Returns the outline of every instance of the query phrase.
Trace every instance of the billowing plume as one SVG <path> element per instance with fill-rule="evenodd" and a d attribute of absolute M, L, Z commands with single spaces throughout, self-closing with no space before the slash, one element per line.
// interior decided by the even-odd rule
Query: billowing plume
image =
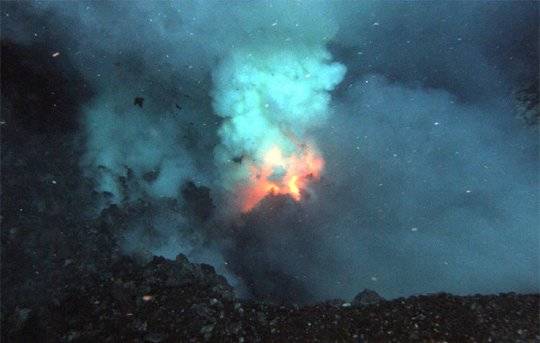
<path fill-rule="evenodd" d="M 216 149 L 216 158 L 219 170 L 224 170 L 225 187 L 234 192 L 239 192 L 240 205 L 243 211 L 251 210 L 267 193 L 288 194 L 295 200 L 299 200 L 309 181 L 319 177 L 323 167 L 323 160 L 314 142 L 310 141 L 307 135 L 310 129 L 318 128 L 325 123 L 329 114 L 330 91 L 342 80 L 346 68 L 338 63 L 331 63 L 331 55 L 323 45 L 276 48 L 272 46 L 254 49 L 239 49 L 226 58 L 214 74 L 214 106 L 217 114 L 226 119 L 218 132 L 221 142 Z"/>

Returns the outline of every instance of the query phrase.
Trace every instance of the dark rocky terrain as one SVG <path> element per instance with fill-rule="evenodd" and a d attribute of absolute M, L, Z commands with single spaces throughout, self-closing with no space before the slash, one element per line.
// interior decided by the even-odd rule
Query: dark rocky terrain
<path fill-rule="evenodd" d="M 79 272 L 81 277 L 64 286 L 51 284 L 49 300 L 38 306 L 6 308 L 3 317 L 3 337 L 6 342 L 35 342 L 39 341 L 64 342 L 139 342 L 216 341 L 246 342 L 259 341 L 352 341 L 359 342 L 382 341 L 436 341 L 440 342 L 491 341 L 540 341 L 538 321 L 540 295 L 509 295 L 456 297 L 448 294 L 438 294 L 385 301 L 364 305 L 360 303 L 349 303 L 338 300 L 301 307 L 291 304 L 280 306 L 236 299 L 231 288 L 222 277 L 216 274 L 211 266 L 192 264 L 181 254 L 174 262 L 157 257 L 143 267 L 126 258 L 118 258 L 105 273 L 81 272 L 86 268 L 77 262 L 72 262 L 63 269 L 71 269 L 72 278 Z"/>

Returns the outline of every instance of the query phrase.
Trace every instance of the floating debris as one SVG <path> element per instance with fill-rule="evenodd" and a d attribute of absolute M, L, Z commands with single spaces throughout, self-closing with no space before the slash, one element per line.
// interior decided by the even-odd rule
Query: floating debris
<path fill-rule="evenodd" d="M 134 101 L 134 105 L 143 108 L 144 98 L 142 97 L 135 97 Z"/>
<path fill-rule="evenodd" d="M 147 302 L 152 301 L 154 300 L 154 296 L 150 295 L 145 295 L 142 297 L 143 301 Z"/>

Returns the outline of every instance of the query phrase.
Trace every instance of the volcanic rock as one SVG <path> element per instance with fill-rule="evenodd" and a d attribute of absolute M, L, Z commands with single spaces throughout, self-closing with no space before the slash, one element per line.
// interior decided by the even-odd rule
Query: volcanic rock
<path fill-rule="evenodd" d="M 384 300 L 379 294 L 372 290 L 366 289 L 364 289 L 364 290 L 356 295 L 352 302 L 353 307 L 354 306 L 365 306 L 369 305 L 376 304 Z"/>

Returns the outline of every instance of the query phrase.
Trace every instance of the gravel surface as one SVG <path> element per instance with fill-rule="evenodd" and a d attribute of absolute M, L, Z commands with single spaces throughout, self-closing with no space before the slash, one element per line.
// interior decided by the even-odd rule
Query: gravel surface
<path fill-rule="evenodd" d="M 236 299 L 231 288 L 223 277 L 216 274 L 211 266 L 190 263 L 180 254 L 175 262 L 157 257 L 143 267 L 128 258 L 121 258 L 113 264 L 110 273 L 83 278 L 63 289 L 45 305 L 31 308 L 15 307 L 3 321 L 3 341 L 24 342 L 36 341 L 65 342 L 138 342 L 219 341 L 242 342 L 265 341 L 286 342 L 299 341 L 328 342 L 341 341 L 360 342 L 383 341 L 489 342 L 540 341 L 539 322 L 539 295 L 526 295 L 508 294 L 459 297 L 446 294 L 437 294 L 377 302 L 369 305 L 356 305 L 338 300 L 302 307 L 292 304 L 280 306 Z"/>

